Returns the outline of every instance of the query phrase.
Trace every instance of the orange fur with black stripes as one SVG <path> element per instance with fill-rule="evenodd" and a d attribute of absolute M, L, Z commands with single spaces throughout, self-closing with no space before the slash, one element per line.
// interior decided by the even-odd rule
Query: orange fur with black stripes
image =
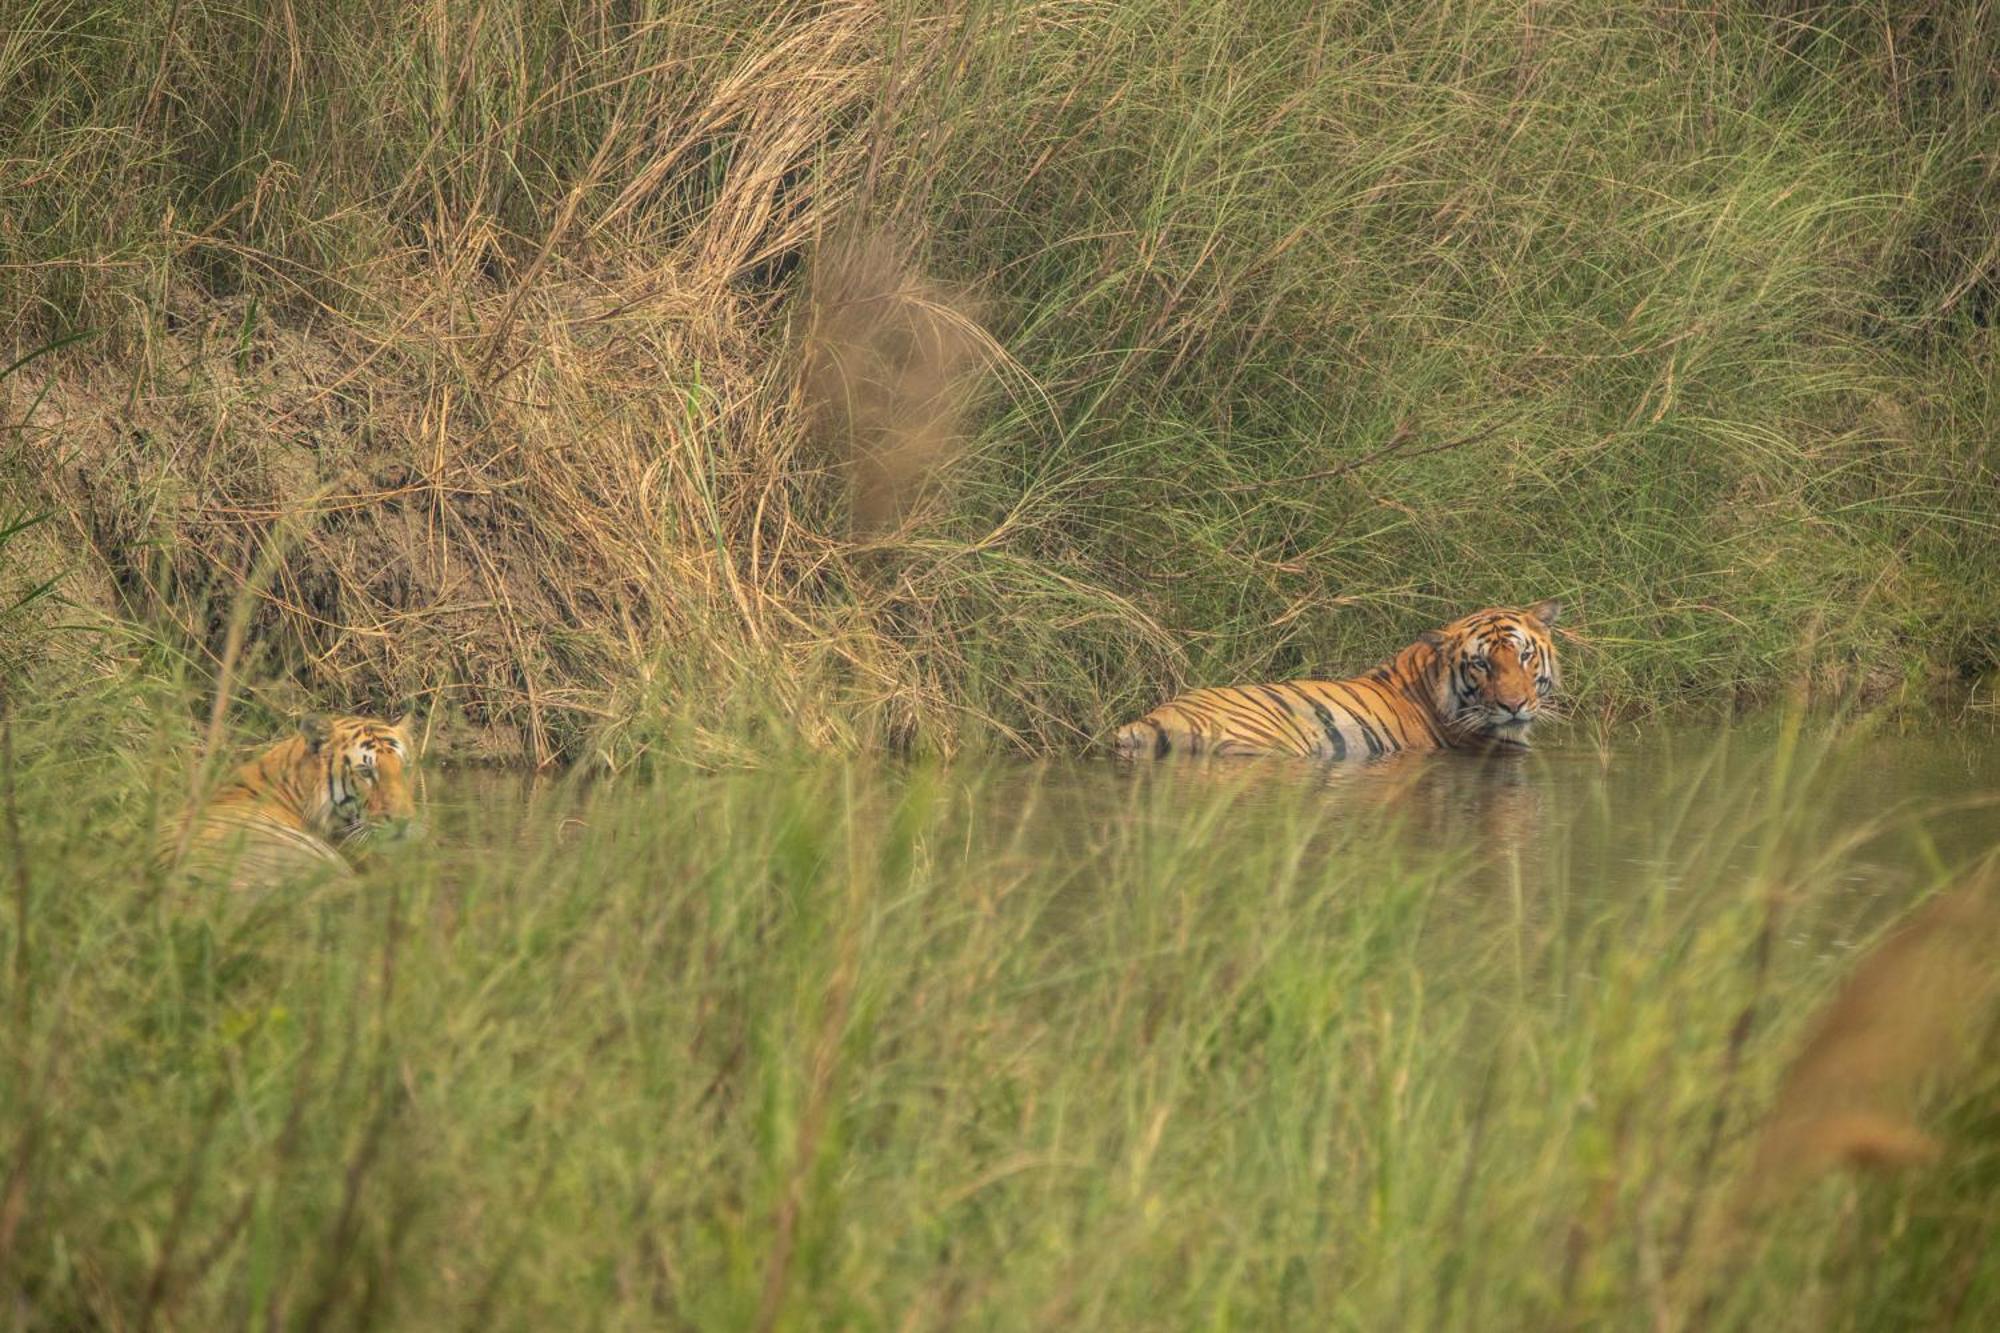
<path fill-rule="evenodd" d="M 1561 607 L 1551 599 L 1524 609 L 1485 608 L 1427 633 L 1367 674 L 1343 680 L 1309 680 L 1197 689 L 1172 700 L 1118 730 L 1113 746 L 1121 755 L 1288 755 L 1335 760 L 1373 758 L 1400 751 L 1524 748 L 1529 725 L 1548 708 L 1561 680 L 1551 631 Z"/>
<path fill-rule="evenodd" d="M 182 870 L 238 889 L 259 888 L 308 876 L 344 877 L 352 872 L 337 845 L 352 845 L 385 829 L 398 835 L 412 826 L 417 812 L 409 781 L 412 743 L 407 719 L 392 724 L 368 717 L 310 717 L 301 720 L 298 731 L 245 764 L 191 817 L 192 827 L 179 820 L 165 830 L 155 856 L 165 864 L 185 845 Z"/>

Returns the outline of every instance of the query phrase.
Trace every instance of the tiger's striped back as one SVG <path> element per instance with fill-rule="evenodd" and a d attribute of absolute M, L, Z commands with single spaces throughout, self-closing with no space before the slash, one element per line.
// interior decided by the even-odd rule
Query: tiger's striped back
<path fill-rule="evenodd" d="M 1552 630 L 1560 605 L 1549 600 L 1523 610 L 1486 608 L 1428 633 L 1367 674 L 1353 678 L 1200 688 L 1175 698 L 1118 730 L 1113 749 L 1129 756 L 1208 755 L 1290 755 L 1336 761 L 1380 757 L 1401 751 L 1525 746 L 1527 726 L 1544 711 L 1560 682 Z"/>
<path fill-rule="evenodd" d="M 281 741 L 245 765 L 201 807 L 163 831 L 155 858 L 201 880 L 243 890 L 320 878 L 351 878 L 353 871 L 336 846 L 387 828 L 401 833 L 414 823 L 415 808 L 407 776 L 411 741 L 406 720 L 392 723 L 361 717 L 306 718 L 298 734 Z"/>

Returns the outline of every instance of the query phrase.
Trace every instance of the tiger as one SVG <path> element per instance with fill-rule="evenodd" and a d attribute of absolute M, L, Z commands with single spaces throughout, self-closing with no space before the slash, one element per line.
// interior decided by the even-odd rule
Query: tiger
<path fill-rule="evenodd" d="M 1373 759 L 1404 751 L 1526 749 L 1528 726 L 1548 709 L 1561 681 L 1552 633 L 1562 607 L 1554 598 L 1523 609 L 1484 608 L 1428 632 L 1367 673 L 1353 678 L 1200 688 L 1168 701 L 1115 732 L 1113 751 L 1122 756 L 1213 755 L 1288 755 L 1326 760 Z"/>
<path fill-rule="evenodd" d="M 234 890 L 260 889 L 307 878 L 352 878 L 353 869 L 336 845 L 357 846 L 380 835 L 403 837 L 416 831 L 416 809 L 410 785 L 413 746 L 408 717 L 392 723 L 366 717 L 309 715 L 298 722 L 297 731 L 239 768 L 211 798 L 163 831 L 154 859 L 163 869 L 173 868 L 183 844 L 188 852 L 179 867 L 197 877 L 224 883 Z"/>

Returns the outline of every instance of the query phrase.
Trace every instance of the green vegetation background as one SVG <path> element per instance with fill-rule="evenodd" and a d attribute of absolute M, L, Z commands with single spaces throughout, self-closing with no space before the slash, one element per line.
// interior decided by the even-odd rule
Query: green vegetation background
<path fill-rule="evenodd" d="M 1988 4 L 786 4 L 505 3 L 116 6 L 16 0 L 0 55 L 0 313 L 16 356 L 86 331 L 5 381 L 7 506 L 53 520 L 9 547 L 11 575 L 142 629 L 129 647 L 213 673 L 240 586 L 260 588 L 248 675 L 277 707 L 390 705 L 410 695 L 536 756 L 627 755 L 670 737 L 724 745 L 746 705 L 817 742 L 1075 747 L 1178 686 L 1365 666 L 1424 627 L 1485 602 L 1573 599 L 1572 679 L 1586 706 L 1619 710 L 1765 694 L 1809 664 L 1823 686 L 1917 695 L 1996 660 L 1996 262 L 2000 262 L 1995 19 Z M 825 406 L 809 372 L 815 303 L 857 250 L 874 266 L 865 305 L 920 310 L 958 337 L 939 375 L 973 366 L 970 406 L 930 422 L 923 490 L 883 522 L 855 522 L 855 473 L 883 433 Z M 907 319 L 865 349 L 901 369 L 926 354 Z"/>

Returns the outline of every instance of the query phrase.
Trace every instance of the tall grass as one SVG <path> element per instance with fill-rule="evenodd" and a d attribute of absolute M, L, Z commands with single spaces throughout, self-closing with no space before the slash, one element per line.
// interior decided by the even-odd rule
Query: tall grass
<path fill-rule="evenodd" d="M 0 320 L 23 348 L 84 327 L 99 335 L 7 382 L 8 496 L 55 519 L 31 577 L 66 568 L 68 597 L 148 627 L 162 650 L 213 672 L 230 602 L 276 523 L 301 531 L 255 617 L 260 684 L 275 707 L 425 695 L 490 747 L 621 762 L 661 745 L 727 758 L 751 713 L 815 744 L 1073 746 L 1181 684 L 1359 666 L 1459 610 L 1559 593 L 1585 607 L 1571 680 L 1605 710 L 1766 694 L 1806 663 L 1822 686 L 1921 697 L 1938 677 L 1991 667 L 2000 594 L 1985 557 L 1994 536 L 1995 28 L 1990 5 L 1774 5 L 1053 3 L 944 5 L 563 3 L 97 4 L 21 0 L 0 50 Z M 825 272 L 857 245 L 877 255 L 886 323 L 916 305 L 983 374 L 984 392 L 876 417 L 940 446 L 920 499 L 876 505 L 867 433 L 823 402 Z M 885 350 L 878 384 L 939 383 L 921 337 Z"/>
<path fill-rule="evenodd" d="M 478 799 L 434 775 L 435 843 L 378 865 L 360 884 L 307 897 L 172 899 L 143 869 L 167 755 L 146 759 L 159 712 L 127 693 L 12 720 L 4 876 L 24 896 L 0 933 L 9 981 L 0 1120 L 0 1297 L 14 1327 L 1093 1327 L 1720 1327 L 1820 1329 L 1991 1324 L 1990 1064 L 1923 1125 L 1949 1147 L 1939 1165 L 1900 1181 L 1827 1181 L 1761 1214 L 1737 1211 L 1765 1112 L 1815 1009 L 1890 904 L 1951 880 L 1958 861 L 1914 819 L 1855 823 L 1830 799 L 1876 752 L 1792 736 L 1653 753 L 1652 801 L 1556 803 L 1538 763 L 1394 765 L 1332 792 L 1251 768 L 974 770 L 832 762 L 711 780 L 673 771 L 646 785 L 554 783 Z"/>

